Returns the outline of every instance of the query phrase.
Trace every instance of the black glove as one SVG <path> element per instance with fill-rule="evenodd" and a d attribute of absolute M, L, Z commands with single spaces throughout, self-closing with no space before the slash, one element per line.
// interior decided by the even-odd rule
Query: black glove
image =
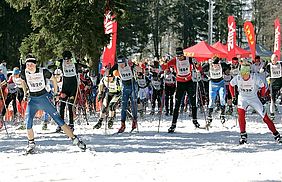
<path fill-rule="evenodd" d="M 264 97 L 260 97 L 260 100 L 263 106 L 266 102 L 266 99 Z"/>
<path fill-rule="evenodd" d="M 232 100 L 232 103 L 235 105 L 239 104 L 238 103 L 238 101 L 236 97 L 235 96 Z"/>

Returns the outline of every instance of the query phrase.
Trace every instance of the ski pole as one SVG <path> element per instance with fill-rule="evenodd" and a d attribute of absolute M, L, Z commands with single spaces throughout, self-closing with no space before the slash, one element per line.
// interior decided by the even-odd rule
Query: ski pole
<path fill-rule="evenodd" d="M 2 87 L 0 87 L 0 90 L 3 103 L 7 113 L 7 110 L 8 112 L 6 104 L 5 101 L 6 103 L 3 92 Z M 6 124 L 3 118 L 3 122 L 2 120 L 7 136 L 9 137 L 9 135 Z M 3 117 L 4 119 L 4 116 Z"/>
<path fill-rule="evenodd" d="M 162 118 L 162 112 L 164 104 L 165 96 L 165 88 L 163 88 L 162 97 L 161 104 L 160 113 L 158 127 L 158 132 L 159 134 L 160 125 Z"/>

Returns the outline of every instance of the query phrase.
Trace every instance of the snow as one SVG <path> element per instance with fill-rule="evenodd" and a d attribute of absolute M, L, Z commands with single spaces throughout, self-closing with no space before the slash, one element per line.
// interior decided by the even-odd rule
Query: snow
<path fill-rule="evenodd" d="M 180 181 L 232 181 L 236 182 L 251 181 L 282 181 L 281 159 L 282 151 L 282 145 L 276 143 L 266 125 L 256 114 L 252 115 L 248 114 L 247 119 L 248 145 L 238 145 L 239 137 L 239 127 L 236 123 L 236 116 L 229 116 L 224 128 L 217 117 L 213 122 L 209 131 L 202 129 L 195 129 L 186 113 L 180 116 L 177 124 L 176 133 L 170 134 L 166 132 L 171 123 L 172 117 L 164 116 L 158 134 L 158 116 L 149 116 L 139 121 L 139 133 L 129 134 L 131 122 L 127 123 L 126 134 L 112 134 L 118 130 L 120 123 L 116 121 L 113 129 L 105 131 L 104 125 L 100 130 L 92 130 L 93 125 L 97 122 L 97 118 L 91 117 L 90 126 L 83 123 L 76 126 L 75 133 L 86 143 L 88 148 L 86 152 L 81 152 L 76 146 L 72 146 L 71 141 L 63 134 L 42 134 L 40 121 L 36 121 L 34 127 L 36 139 L 37 153 L 33 155 L 23 155 L 27 142 L 25 131 L 17 130 L 8 122 L 9 137 L 3 128 L 0 132 L 0 181 L 26 181 L 30 182 L 37 181 L 93 181 L 98 182 L 103 181 L 144 182 L 159 181 L 163 182 Z M 282 131 L 281 116 L 277 116 L 275 123 L 278 131 Z M 199 123 L 204 126 L 204 117 L 199 113 Z M 48 124 L 49 132 L 55 130 L 56 125 Z"/>

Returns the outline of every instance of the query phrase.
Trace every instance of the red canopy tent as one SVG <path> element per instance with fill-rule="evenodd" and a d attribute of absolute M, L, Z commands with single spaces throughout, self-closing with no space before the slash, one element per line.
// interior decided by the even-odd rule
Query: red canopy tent
<path fill-rule="evenodd" d="M 212 58 L 216 56 L 222 58 L 226 58 L 227 56 L 227 54 L 226 53 L 216 49 L 209 45 L 204 41 L 202 41 L 197 44 L 191 47 L 184 49 L 184 55 L 189 57 L 193 57 L 200 61 L 205 60 Z"/>
<path fill-rule="evenodd" d="M 235 53 L 237 57 L 238 56 L 242 58 L 249 57 L 251 57 L 251 52 L 243 49 L 236 45 L 235 49 Z M 228 54 L 227 47 L 228 46 L 221 43 L 219 41 L 217 42 L 216 43 L 212 45 L 212 47 L 221 51 L 227 54 Z"/>

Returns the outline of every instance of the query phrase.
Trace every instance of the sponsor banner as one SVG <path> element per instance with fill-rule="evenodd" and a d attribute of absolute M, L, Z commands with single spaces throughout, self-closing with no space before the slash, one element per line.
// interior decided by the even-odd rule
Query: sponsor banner
<path fill-rule="evenodd" d="M 244 31 L 247 38 L 250 49 L 252 55 L 252 59 L 255 60 L 256 52 L 256 44 L 255 35 L 254 28 L 251 22 L 247 21 L 244 24 Z"/>
<path fill-rule="evenodd" d="M 275 32 L 274 47 L 274 54 L 276 54 L 278 58 L 279 62 L 280 61 L 281 51 L 281 35 L 280 22 L 278 18 L 277 18 L 274 23 L 275 27 Z"/>
<path fill-rule="evenodd" d="M 116 17 L 113 15 L 112 15 L 111 11 L 107 11 L 105 15 L 104 22 L 104 26 L 105 34 L 109 34 L 111 35 L 110 42 L 104 49 L 102 59 L 102 65 L 103 69 L 104 67 L 109 65 L 112 66 L 115 64 L 116 49 L 117 31 L 117 22 L 114 18 Z"/>
<path fill-rule="evenodd" d="M 235 53 L 236 41 L 236 24 L 235 20 L 233 16 L 229 16 L 228 19 L 228 34 L 227 43 L 228 59 L 230 60 L 237 55 Z"/>

